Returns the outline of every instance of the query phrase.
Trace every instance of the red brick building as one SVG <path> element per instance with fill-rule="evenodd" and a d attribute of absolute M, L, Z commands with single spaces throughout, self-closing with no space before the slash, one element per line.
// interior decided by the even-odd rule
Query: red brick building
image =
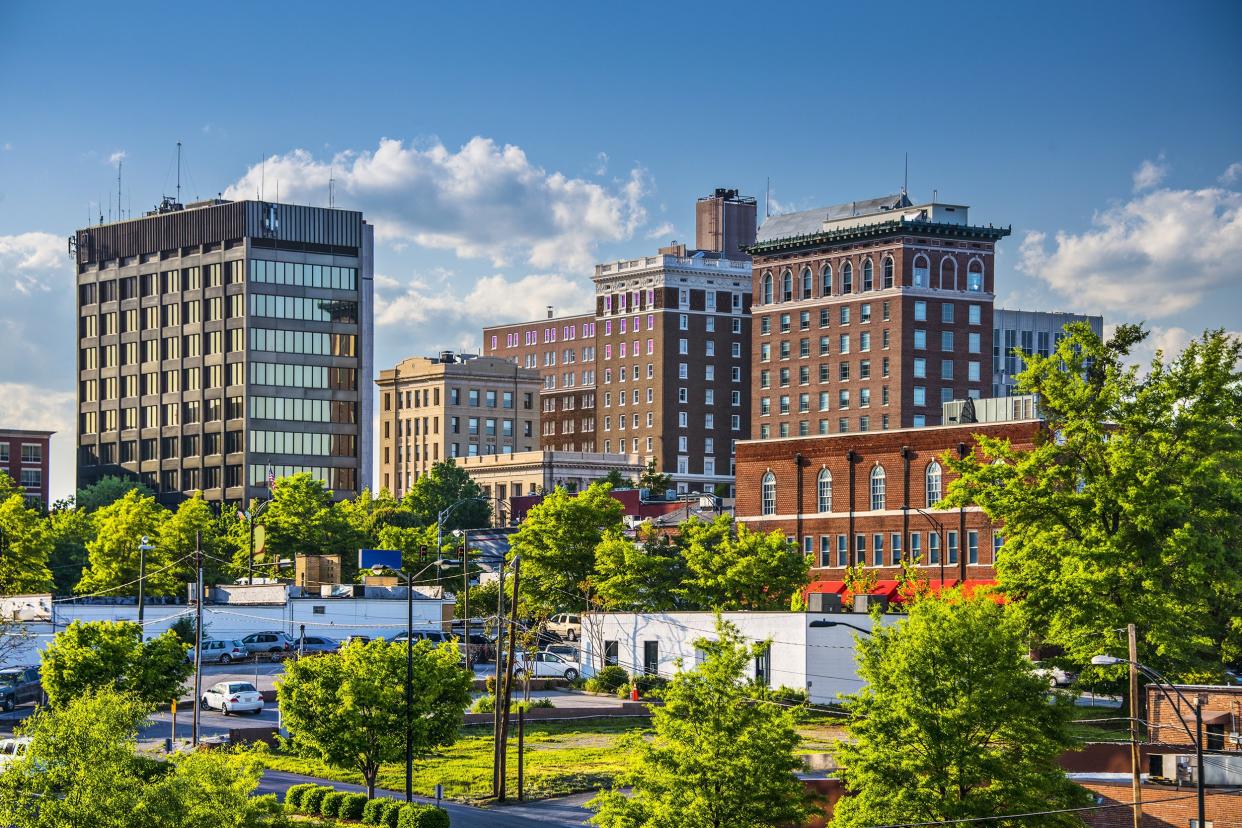
<path fill-rule="evenodd" d="M 0 472 L 4 472 L 20 487 L 24 489 L 28 501 L 49 505 L 49 460 L 51 431 L 0 429 Z"/>
<path fill-rule="evenodd" d="M 1017 447 L 1030 447 L 1040 435 L 1041 421 L 1029 420 L 913 428 L 813 437 L 741 441 L 737 447 L 737 519 L 764 531 L 778 530 L 799 542 L 806 553 L 813 555 L 812 591 L 840 592 L 846 567 L 859 563 L 875 570 L 880 581 L 896 581 L 901 560 L 917 558 L 933 585 L 993 579 L 995 556 L 1003 542 L 1003 534 L 978 507 L 944 511 L 933 509 L 953 477 L 941 459 L 946 452 L 959 456 L 975 450 L 978 434 L 1008 439 Z"/>
<path fill-rule="evenodd" d="M 753 412 L 751 437 L 761 439 L 882 430 L 939 424 L 942 401 L 991 395 L 995 245 L 1010 229 L 969 224 L 967 206 L 936 203 L 916 205 L 902 194 L 771 217 L 760 227 L 756 243 L 750 246 L 753 274 Z"/>

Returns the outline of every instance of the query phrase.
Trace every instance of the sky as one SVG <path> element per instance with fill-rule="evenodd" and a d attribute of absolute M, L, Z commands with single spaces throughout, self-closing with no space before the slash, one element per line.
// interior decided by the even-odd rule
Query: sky
<path fill-rule="evenodd" d="M 0 426 L 54 429 L 52 498 L 73 492 L 75 297 L 65 238 L 77 228 L 117 214 L 117 167 L 122 173 L 120 208 L 137 216 L 176 190 L 176 142 L 183 142 L 182 199 L 256 196 L 326 206 L 331 177 L 337 206 L 360 209 L 376 227 L 377 367 L 446 348 L 478 350 L 484 325 L 588 308 L 593 263 L 647 254 L 674 239 L 693 243 L 693 201 L 717 187 L 737 188 L 774 214 L 898 192 L 908 152 L 910 196 L 970 205 L 973 222 L 1013 227 L 997 256 L 997 306 L 1103 314 L 1106 325 L 1142 320 L 1152 333 L 1140 359 L 1159 347 L 1172 354 L 1206 328 L 1242 331 L 1242 32 L 1242 5 L 1235 2 L 892 3 L 338 4 L 5 3 L 0 5 Z"/>

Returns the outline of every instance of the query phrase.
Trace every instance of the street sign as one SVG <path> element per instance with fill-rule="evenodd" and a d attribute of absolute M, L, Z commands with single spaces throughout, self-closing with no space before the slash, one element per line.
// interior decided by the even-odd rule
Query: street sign
<path fill-rule="evenodd" d="M 402 554 L 400 550 L 367 549 L 358 549 L 358 569 L 370 569 L 378 567 L 398 570 L 402 569 Z"/>
<path fill-rule="evenodd" d="M 443 787 L 442 783 L 437 783 L 434 790 L 437 806 L 439 806 L 443 797 Z"/>

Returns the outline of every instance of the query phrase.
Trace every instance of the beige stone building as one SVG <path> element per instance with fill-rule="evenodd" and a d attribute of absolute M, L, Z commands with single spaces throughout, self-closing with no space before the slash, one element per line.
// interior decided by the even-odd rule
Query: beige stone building
<path fill-rule="evenodd" d="M 504 500 L 551 490 L 559 485 L 572 493 L 585 489 L 594 481 L 614 470 L 633 481 L 637 481 L 644 467 L 640 457 L 632 454 L 608 454 L 588 452 L 538 450 L 504 454 L 495 454 L 462 458 L 458 462 L 488 495 Z"/>
<path fill-rule="evenodd" d="M 521 368 L 504 359 L 443 352 L 433 357 L 410 357 L 392 368 L 381 371 L 377 383 L 380 389 L 380 450 L 379 485 L 400 498 L 422 474 L 426 474 L 436 462 L 451 458 L 487 457 L 530 452 L 539 448 L 539 421 L 538 396 L 542 381 L 538 372 Z"/>

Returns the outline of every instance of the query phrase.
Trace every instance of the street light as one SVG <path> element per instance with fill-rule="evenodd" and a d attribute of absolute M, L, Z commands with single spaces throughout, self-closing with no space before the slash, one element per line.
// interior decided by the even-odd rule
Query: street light
<path fill-rule="evenodd" d="M 931 517 L 927 512 L 917 507 L 910 506 L 909 508 L 925 518 L 933 528 L 937 530 L 938 544 L 937 555 L 939 564 L 940 574 L 940 585 L 942 591 L 944 589 L 945 581 L 945 559 L 947 552 L 944 541 L 944 532 L 943 525 Z"/>
<path fill-rule="evenodd" d="M 473 671 L 470 654 L 470 623 L 468 591 L 469 587 L 469 549 L 467 536 L 463 530 L 461 548 L 461 560 L 463 583 L 462 599 L 463 639 L 465 644 L 466 664 L 468 670 Z M 485 502 L 489 503 L 494 500 L 499 504 L 506 503 L 502 498 L 485 495 L 464 498 L 455 502 L 439 512 L 436 519 L 437 537 L 437 554 L 441 554 L 443 543 L 442 537 L 443 523 L 452 512 L 463 504 L 473 502 Z"/>
<path fill-rule="evenodd" d="M 155 546 L 151 544 L 148 536 L 144 535 L 138 547 L 140 553 L 138 585 L 137 612 L 137 621 L 139 625 L 139 639 L 142 640 L 142 627 L 144 619 L 145 595 L 145 555 L 147 551 L 154 550 Z"/>
<path fill-rule="evenodd" d="M 812 628 L 829 628 L 841 626 L 850 628 L 869 636 L 873 635 L 872 631 L 853 624 L 848 622 L 827 620 L 828 619 L 818 619 L 810 622 L 808 626 Z"/>
<path fill-rule="evenodd" d="M 1198 828 L 1205 828 L 1205 790 L 1202 730 L 1202 697 L 1198 698 L 1193 706 L 1176 686 L 1155 670 L 1137 662 L 1104 654 L 1091 657 L 1091 664 L 1095 666 L 1113 666 L 1123 664 L 1131 665 L 1150 679 L 1169 702 L 1195 747 L 1197 768 Z M 1180 701 L 1193 708 L 1195 713 L 1195 729 L 1193 734 L 1178 705 L 1165 689 L 1166 686 L 1174 692 Z"/>
<path fill-rule="evenodd" d="M 432 566 L 439 565 L 442 561 L 437 559 L 413 574 L 408 574 L 395 570 L 389 570 L 405 580 L 407 592 L 406 671 L 405 700 L 405 726 L 406 746 L 405 757 L 406 763 L 405 794 L 407 803 L 412 801 L 412 778 L 413 736 L 412 726 L 413 710 L 413 694 L 412 690 L 413 672 L 412 660 L 413 632 L 413 583 L 416 578 Z M 371 570 L 377 574 L 383 573 L 386 568 L 377 566 Z M 420 553 L 420 561 L 426 558 L 425 546 Z"/>

